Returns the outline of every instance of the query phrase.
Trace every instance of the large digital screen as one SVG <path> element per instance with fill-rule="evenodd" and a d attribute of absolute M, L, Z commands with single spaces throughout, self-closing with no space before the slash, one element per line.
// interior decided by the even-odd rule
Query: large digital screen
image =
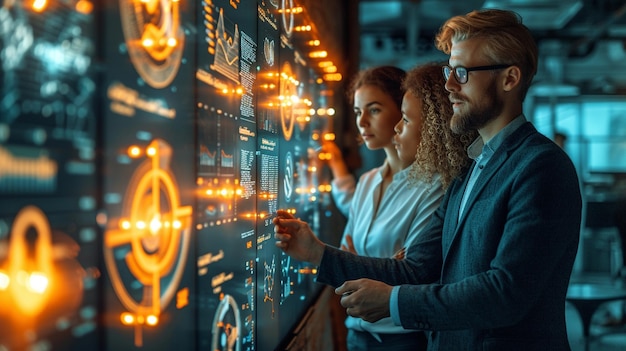
<path fill-rule="evenodd" d="M 112 1 L 71 0 L 34 2 L 6 1 L 0 8 L 0 53 L 2 60 L 0 115 L 0 350 L 10 350 L 261 350 L 284 349 L 297 332 L 321 289 L 313 280 L 317 267 L 291 259 L 274 246 L 272 218 L 280 207 L 309 222 L 314 231 L 321 231 L 330 203 L 328 180 L 323 180 L 318 152 L 321 137 L 330 128 L 315 109 L 328 106 L 322 93 L 325 85 L 297 44 L 296 16 L 303 11 L 292 0 Z"/>
<path fill-rule="evenodd" d="M 29 2 L 5 1 L 0 8 L 0 53 L 2 68 L 0 87 L 0 323 L 0 349 L 7 350 L 84 348 L 98 343 L 97 324 L 99 294 L 97 281 L 100 275 L 96 218 L 98 202 L 97 179 L 96 118 L 93 106 L 97 90 L 93 69 L 95 51 L 93 2 L 87 1 L 77 4 L 62 2 Z"/>
<path fill-rule="evenodd" d="M 101 145 L 103 151 L 102 204 L 106 221 L 103 226 L 102 254 L 103 258 L 103 301 L 105 328 L 103 334 L 106 348 L 120 350 L 137 348 L 156 349 L 194 349 L 194 326 L 180 321 L 194 320 L 195 266 L 195 249 L 196 237 L 194 227 L 195 186 L 193 68 L 195 49 L 187 29 L 194 25 L 193 4 L 177 1 L 140 2 L 129 0 L 108 3 L 104 18 L 107 29 L 102 39 L 104 64 Z"/>

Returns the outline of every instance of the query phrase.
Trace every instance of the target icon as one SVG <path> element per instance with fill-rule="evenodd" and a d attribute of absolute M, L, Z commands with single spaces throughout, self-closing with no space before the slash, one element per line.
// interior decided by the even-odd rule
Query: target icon
<path fill-rule="evenodd" d="M 241 351 L 241 340 L 240 336 L 241 332 L 240 319 L 240 311 L 234 298 L 230 295 L 224 295 L 219 304 L 213 320 L 212 343 L 212 351 Z"/>
<path fill-rule="evenodd" d="M 178 71 L 181 61 L 185 39 L 184 32 L 180 23 L 180 16 L 179 11 L 180 1 L 172 0 L 144 1 L 120 0 L 120 5 L 122 25 L 130 59 L 140 76 L 151 86 L 155 88 L 164 88 L 172 82 Z"/>
<path fill-rule="evenodd" d="M 171 147 L 164 140 L 153 140 L 144 152 L 147 158 L 135 171 L 129 183 L 124 200 L 124 207 L 121 215 L 105 233 L 104 246 L 105 261 L 115 293 L 128 312 L 122 314 L 121 323 L 136 326 L 135 341 L 136 346 L 142 346 L 141 327 L 158 325 L 160 314 L 173 298 L 180 282 L 184 269 L 190 241 L 190 232 L 192 207 L 180 205 L 178 186 L 170 170 L 170 163 L 172 155 Z"/>

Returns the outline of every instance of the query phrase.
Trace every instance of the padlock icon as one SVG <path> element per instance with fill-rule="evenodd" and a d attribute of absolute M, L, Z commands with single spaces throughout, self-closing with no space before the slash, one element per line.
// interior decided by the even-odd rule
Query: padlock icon
<path fill-rule="evenodd" d="M 50 227 L 48 219 L 38 207 L 28 206 L 18 212 L 13 223 L 9 245 L 8 270 L 8 276 L 10 280 L 8 288 L 10 295 L 16 306 L 25 316 L 34 316 L 41 312 L 46 305 L 51 289 L 50 285 L 52 278 L 52 244 Z M 34 230 L 36 237 L 34 244 L 30 245 L 27 236 L 30 229 Z"/>

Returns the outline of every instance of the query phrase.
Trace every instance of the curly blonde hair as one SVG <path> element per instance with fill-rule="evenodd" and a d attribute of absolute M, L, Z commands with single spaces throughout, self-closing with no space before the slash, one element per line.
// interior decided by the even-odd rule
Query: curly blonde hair
<path fill-rule="evenodd" d="M 442 72 L 442 63 L 428 63 L 414 68 L 408 72 L 403 84 L 405 90 L 421 100 L 423 122 L 420 141 L 416 153 L 416 160 L 413 164 L 410 174 L 413 180 L 420 180 L 431 181 L 435 174 L 440 174 L 443 188 L 447 189 L 451 182 L 471 163 L 467 153 L 467 148 L 478 136 L 477 130 L 459 135 L 453 133 L 450 127 L 450 121 L 453 114 L 452 106 L 444 86 L 445 82 Z"/>

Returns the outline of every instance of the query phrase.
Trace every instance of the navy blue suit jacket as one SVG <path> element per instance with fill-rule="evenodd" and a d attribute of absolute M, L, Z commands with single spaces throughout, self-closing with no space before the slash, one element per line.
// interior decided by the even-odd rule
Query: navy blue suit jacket
<path fill-rule="evenodd" d="M 403 260 L 361 257 L 330 247 L 326 248 L 319 269 L 317 281 L 336 286 L 347 280 L 369 278 L 400 286 L 399 294 L 400 318 L 404 328 L 430 330 L 429 350 L 508 350 L 569 350 L 565 321 L 565 298 L 571 272 L 578 246 L 582 205 L 578 179 L 571 160 L 556 144 L 536 131 L 528 121 L 505 140 L 482 171 L 467 202 L 463 216 L 459 218 L 459 209 L 468 174 L 453 182 L 427 228 L 418 237 Z"/>

